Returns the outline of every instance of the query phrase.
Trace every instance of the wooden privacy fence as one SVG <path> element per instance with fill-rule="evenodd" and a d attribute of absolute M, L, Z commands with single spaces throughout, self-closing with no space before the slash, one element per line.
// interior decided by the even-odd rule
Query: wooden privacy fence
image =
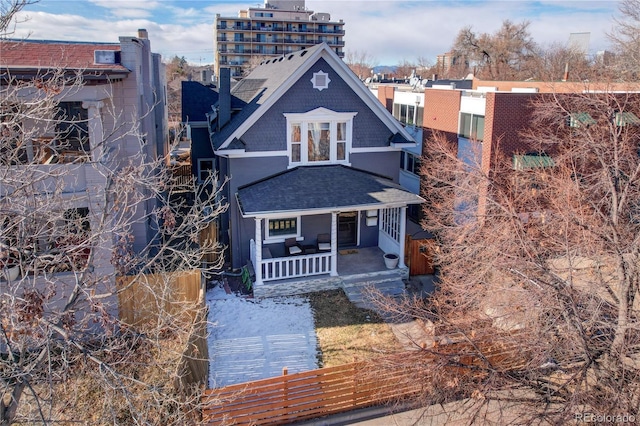
<path fill-rule="evenodd" d="M 195 320 L 196 307 L 203 307 L 204 302 L 201 292 L 203 288 L 200 268 L 188 272 L 160 274 L 143 274 L 132 276 L 121 276 L 117 278 L 119 313 L 120 321 L 133 326 L 157 322 L 160 314 L 178 315 L 183 313 L 190 316 L 191 321 Z"/>
<path fill-rule="evenodd" d="M 209 368 L 209 356 L 207 336 L 207 309 L 199 309 L 196 315 L 196 318 L 193 324 L 193 329 L 189 337 L 185 351 L 184 350 L 178 371 L 184 371 L 185 374 L 179 375 L 180 385 L 187 388 L 192 385 L 196 384 L 205 386 L 208 380 Z M 202 300 L 204 304 L 205 297 L 204 292 L 202 292 Z"/>
<path fill-rule="evenodd" d="M 405 240 L 405 263 L 409 268 L 410 276 L 418 275 L 433 274 L 434 272 L 434 254 L 437 248 L 436 241 L 432 238 L 423 238 L 406 235 Z"/>
<path fill-rule="evenodd" d="M 195 384 L 204 385 L 208 378 L 207 314 L 206 310 L 205 292 L 200 269 L 178 273 L 123 276 L 117 278 L 120 321 L 135 327 L 163 327 L 162 323 L 170 322 L 173 326 L 190 333 L 177 370 L 185 372 L 178 376 L 176 385 L 183 388 L 188 388 Z"/>
<path fill-rule="evenodd" d="M 513 340 L 508 339 L 494 342 L 490 335 L 470 339 L 458 333 L 438 336 L 435 345 L 426 352 L 416 351 L 401 353 L 367 362 L 359 362 L 287 375 L 229 386 L 205 391 L 203 399 L 203 424 L 216 425 L 279 425 L 317 418 L 361 408 L 408 400 L 413 397 L 419 396 L 432 381 L 447 378 L 461 379 L 461 384 L 467 380 L 476 381 L 485 378 L 490 370 L 513 371 L 526 367 L 529 355 L 524 355 L 517 339 L 524 337 L 518 333 L 512 334 Z"/>
<path fill-rule="evenodd" d="M 387 368 L 370 371 L 371 363 L 357 362 L 349 364 L 303 372 L 266 379 L 214 389 L 207 390 L 204 396 L 203 423 L 213 425 L 241 425 L 284 424 L 387 403 L 419 393 L 422 389 L 420 380 L 416 380 L 411 372 L 391 366 Z"/>

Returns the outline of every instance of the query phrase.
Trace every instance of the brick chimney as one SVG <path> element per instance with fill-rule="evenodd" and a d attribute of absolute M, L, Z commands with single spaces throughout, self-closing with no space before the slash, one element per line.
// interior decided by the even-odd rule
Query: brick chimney
<path fill-rule="evenodd" d="M 220 68 L 219 73 L 220 73 L 219 77 L 218 108 L 218 130 L 228 123 L 231 117 L 231 113 L 230 76 L 230 68 Z"/>

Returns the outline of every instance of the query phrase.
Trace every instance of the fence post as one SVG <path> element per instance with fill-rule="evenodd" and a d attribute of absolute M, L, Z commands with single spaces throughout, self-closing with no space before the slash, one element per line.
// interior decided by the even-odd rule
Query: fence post
<path fill-rule="evenodd" d="M 286 377 L 288 374 L 288 369 L 285 365 L 282 370 L 283 382 L 283 401 L 288 401 L 288 380 Z M 285 403 L 284 408 L 288 407 Z"/>

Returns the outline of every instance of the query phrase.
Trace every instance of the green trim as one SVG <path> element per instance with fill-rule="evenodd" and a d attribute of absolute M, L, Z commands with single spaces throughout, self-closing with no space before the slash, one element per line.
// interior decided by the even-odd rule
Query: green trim
<path fill-rule="evenodd" d="M 555 164 L 552 158 L 546 155 L 513 155 L 513 166 L 514 170 L 528 170 L 541 168 L 554 167 Z"/>
<path fill-rule="evenodd" d="M 577 113 L 571 113 L 569 117 L 569 127 L 580 127 L 583 125 L 589 126 L 590 125 L 596 124 L 596 120 L 593 119 L 588 113 L 584 112 Z"/>
<path fill-rule="evenodd" d="M 636 115 L 631 112 L 617 112 L 615 115 L 615 126 L 636 125 L 640 125 L 640 119 Z"/>

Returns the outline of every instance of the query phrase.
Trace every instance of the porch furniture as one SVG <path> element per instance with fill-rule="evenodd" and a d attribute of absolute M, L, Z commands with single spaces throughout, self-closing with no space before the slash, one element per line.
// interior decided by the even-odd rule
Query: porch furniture
<path fill-rule="evenodd" d="M 316 245 L 303 245 L 303 250 L 304 254 L 314 254 L 317 252 L 317 248 Z"/>
<path fill-rule="evenodd" d="M 262 250 L 262 259 L 269 259 L 273 258 L 272 254 L 269 248 L 267 247 L 263 247 Z"/>
<path fill-rule="evenodd" d="M 295 237 L 291 237 L 293 238 L 289 238 L 285 239 L 285 251 L 288 256 L 293 255 L 299 255 L 304 254 L 304 250 L 302 246 L 298 243 Z"/>
<path fill-rule="evenodd" d="M 317 248 L 318 252 L 331 251 L 331 238 L 329 233 L 321 233 L 323 234 L 318 234 L 317 239 Z"/>

